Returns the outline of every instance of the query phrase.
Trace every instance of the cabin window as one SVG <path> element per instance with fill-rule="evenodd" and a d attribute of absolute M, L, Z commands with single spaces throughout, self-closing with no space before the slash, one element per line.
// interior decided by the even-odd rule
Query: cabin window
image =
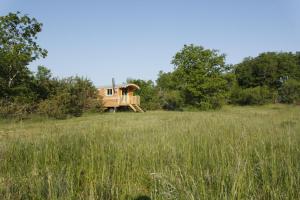
<path fill-rule="evenodd" d="M 107 89 L 107 96 L 112 96 L 113 94 L 113 90 L 111 89 Z"/>

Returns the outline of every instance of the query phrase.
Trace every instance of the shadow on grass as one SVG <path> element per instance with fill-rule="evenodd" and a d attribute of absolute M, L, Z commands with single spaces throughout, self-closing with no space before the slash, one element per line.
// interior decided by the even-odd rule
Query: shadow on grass
<path fill-rule="evenodd" d="M 151 200 L 151 198 L 145 195 L 140 195 L 142 196 L 138 196 L 133 199 L 135 200 Z"/>

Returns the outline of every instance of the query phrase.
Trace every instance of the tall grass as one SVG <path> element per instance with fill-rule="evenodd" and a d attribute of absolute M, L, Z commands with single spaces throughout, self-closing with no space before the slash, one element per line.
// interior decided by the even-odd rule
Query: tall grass
<path fill-rule="evenodd" d="M 271 105 L 263 107 L 227 107 L 217 112 L 149 112 L 144 114 L 126 113 L 95 115 L 60 121 L 51 120 L 36 122 L 25 121 L 16 123 L 0 122 L 0 199 L 144 199 L 196 199 L 300 199 L 300 107 Z"/>

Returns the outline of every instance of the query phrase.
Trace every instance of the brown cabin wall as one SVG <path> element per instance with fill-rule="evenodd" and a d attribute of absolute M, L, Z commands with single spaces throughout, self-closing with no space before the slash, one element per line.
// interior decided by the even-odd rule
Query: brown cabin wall
<path fill-rule="evenodd" d="M 104 107 L 118 107 L 119 105 L 118 98 L 120 93 L 117 89 L 116 93 L 111 96 L 107 96 L 106 92 L 108 91 L 106 90 L 110 88 L 102 88 L 100 89 L 99 90 L 99 95 L 102 96 L 102 100 L 103 100 Z"/>

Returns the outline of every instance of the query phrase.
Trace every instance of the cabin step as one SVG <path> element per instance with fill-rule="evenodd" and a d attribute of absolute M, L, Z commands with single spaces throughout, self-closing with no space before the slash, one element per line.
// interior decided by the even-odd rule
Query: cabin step
<path fill-rule="evenodd" d="M 144 110 L 142 108 L 135 104 L 129 104 L 129 105 L 134 112 L 144 112 Z"/>
<path fill-rule="evenodd" d="M 138 111 L 144 113 L 142 112 L 146 112 L 138 105 L 134 105 Z"/>
<path fill-rule="evenodd" d="M 136 108 L 131 104 L 129 104 L 130 108 L 135 112 L 137 112 Z"/>

